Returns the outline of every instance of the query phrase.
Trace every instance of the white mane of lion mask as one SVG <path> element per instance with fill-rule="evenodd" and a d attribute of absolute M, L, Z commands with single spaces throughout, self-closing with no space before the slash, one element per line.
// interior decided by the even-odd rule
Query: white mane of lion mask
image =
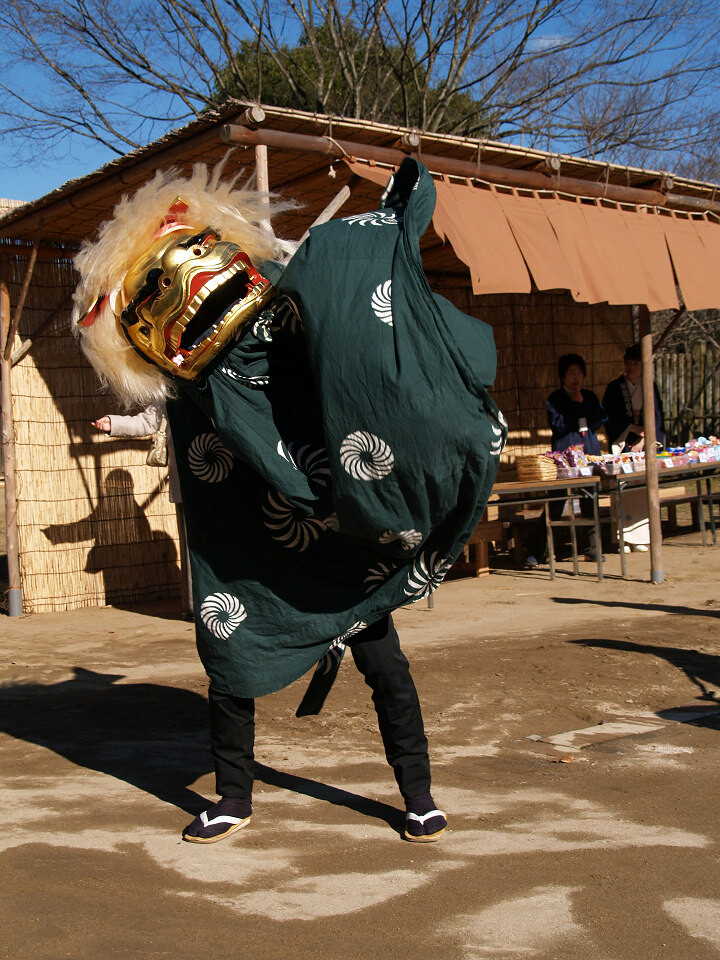
<path fill-rule="evenodd" d="M 252 268 L 252 263 L 267 260 L 286 261 L 296 249 L 296 244 L 278 239 L 270 226 L 271 215 L 293 204 L 270 202 L 267 195 L 246 187 L 235 187 L 236 179 L 220 181 L 225 160 L 211 172 L 204 164 L 196 164 L 190 177 L 181 179 L 175 171 L 159 172 L 133 195 L 122 197 L 111 218 L 99 227 L 97 239 L 85 241 L 74 262 L 81 278 L 74 295 L 73 329 L 104 386 L 108 386 L 126 407 L 164 401 L 173 391 L 172 374 L 193 378 L 195 369 L 181 369 L 189 351 L 181 349 L 180 338 L 187 323 L 167 323 L 166 339 L 138 316 L 152 311 L 147 302 L 158 300 L 163 291 L 155 289 L 148 301 L 143 303 L 145 271 L 154 256 L 171 260 L 184 288 L 186 302 L 193 298 L 192 315 L 207 293 L 196 294 L 197 284 L 187 279 L 194 269 L 196 278 L 209 275 L 195 264 L 180 264 L 170 245 L 183 247 L 182 259 L 212 255 L 216 278 L 210 286 L 213 290 L 238 271 L 240 258 L 253 279 L 246 286 L 251 299 L 262 305 L 272 289 Z M 153 340 L 160 365 L 145 358 Z M 166 341 L 174 347 L 166 347 L 167 357 L 160 355 Z M 214 355 L 209 349 L 204 364 Z M 158 270 L 152 276 L 153 280 L 162 273 Z"/>

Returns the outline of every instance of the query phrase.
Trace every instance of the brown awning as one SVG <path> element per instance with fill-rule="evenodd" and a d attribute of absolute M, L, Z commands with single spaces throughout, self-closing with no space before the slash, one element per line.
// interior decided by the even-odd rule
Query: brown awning
<path fill-rule="evenodd" d="M 672 213 L 659 217 L 673 262 L 677 279 L 682 292 L 685 305 L 688 310 L 716 307 L 720 305 L 720 278 L 718 268 L 720 261 L 713 259 L 708 247 L 701 238 L 701 225 L 704 232 L 720 230 L 718 226 L 705 220 L 702 225 L 697 218 Z"/>
<path fill-rule="evenodd" d="M 675 213 L 658 208 L 636 207 L 599 200 L 587 200 L 563 195 L 441 179 L 435 181 L 438 199 L 432 225 L 438 235 L 450 243 L 459 259 L 468 266 L 474 293 L 529 292 L 533 283 L 538 290 L 567 289 L 578 303 L 645 304 L 651 310 L 678 308 L 678 285 L 685 305 L 689 310 L 720 307 L 720 223 L 703 215 Z M 388 170 L 361 162 L 347 161 L 353 172 L 382 185 L 387 182 Z"/>
<path fill-rule="evenodd" d="M 522 252 L 514 237 L 512 227 L 495 193 L 488 191 L 479 191 L 470 185 L 452 184 L 438 179 L 436 185 L 438 200 L 432 226 L 441 238 L 451 243 L 457 255 L 469 268 L 474 293 L 531 292 L 531 281 Z M 483 232 L 492 242 L 478 243 L 479 224 L 483 224 Z"/>
<path fill-rule="evenodd" d="M 648 291 L 648 300 L 638 302 L 645 303 L 649 310 L 677 309 L 679 305 L 675 276 L 668 247 L 657 209 L 647 208 L 623 208 L 622 214 L 631 237 L 631 243 L 641 262 Z"/>

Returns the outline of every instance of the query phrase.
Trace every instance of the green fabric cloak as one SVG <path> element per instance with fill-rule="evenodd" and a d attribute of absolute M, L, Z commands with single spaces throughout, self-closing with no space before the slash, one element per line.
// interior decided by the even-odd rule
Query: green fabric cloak
<path fill-rule="evenodd" d="M 407 159 L 390 183 L 379 211 L 337 219 L 313 229 L 283 271 L 272 263 L 259 266 L 276 286 L 276 301 L 215 364 L 199 384 L 184 384 L 168 410 L 185 507 L 200 658 L 216 690 L 242 697 L 262 696 L 290 684 L 346 639 L 399 606 L 421 600 L 437 587 L 471 534 L 486 505 L 506 435 L 506 422 L 485 389 L 495 376 L 495 352 L 491 328 L 431 292 L 422 268 L 418 242 L 430 222 L 436 198 L 432 179 L 422 165 Z"/>

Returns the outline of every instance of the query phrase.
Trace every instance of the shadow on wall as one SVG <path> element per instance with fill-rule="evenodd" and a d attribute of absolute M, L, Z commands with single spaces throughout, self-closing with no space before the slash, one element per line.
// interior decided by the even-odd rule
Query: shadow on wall
<path fill-rule="evenodd" d="M 16 421 L 17 465 L 20 488 L 31 493 L 31 500 L 18 511 L 22 545 L 23 601 L 29 611 L 93 603 L 134 604 L 181 595 L 181 581 L 177 552 L 171 543 L 177 525 L 173 506 L 152 501 L 167 499 L 164 474 L 151 472 L 144 463 L 150 441 L 132 437 L 106 446 L 90 422 L 102 414 L 122 411 L 104 391 L 71 332 L 69 297 L 77 280 L 70 260 L 37 262 L 21 318 L 19 338 L 31 347 L 13 370 L 13 389 L 17 394 Z M 14 267 L 11 300 L 18 298 L 24 274 L 23 260 Z M 56 551 L 48 550 L 46 540 L 37 534 L 42 527 L 53 544 L 76 544 Z M 128 475 L 134 474 L 136 491 L 122 492 Z M 115 467 L 123 467 L 127 473 L 105 475 Z M 150 531 L 147 516 L 158 529 Z M 110 506 L 118 506 L 114 518 Z"/>
<path fill-rule="evenodd" d="M 84 570 L 89 573 L 101 573 L 103 577 L 105 602 L 118 606 L 143 596 L 149 599 L 153 592 L 148 581 L 149 576 L 157 585 L 155 596 L 167 596 L 168 586 L 178 584 L 180 575 L 176 545 L 171 537 L 163 531 L 152 530 L 143 509 L 135 500 L 133 478 L 127 470 L 114 469 L 105 478 L 96 506 L 88 516 L 74 523 L 49 525 L 42 531 L 52 544 L 94 542 L 88 553 Z M 119 551 L 118 544 L 131 544 L 130 550 Z"/>

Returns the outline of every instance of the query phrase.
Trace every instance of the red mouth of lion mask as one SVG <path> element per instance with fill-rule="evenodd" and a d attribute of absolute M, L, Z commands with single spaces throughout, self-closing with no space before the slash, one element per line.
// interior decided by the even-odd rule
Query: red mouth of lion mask
<path fill-rule="evenodd" d="M 195 379 L 213 358 L 218 355 L 248 321 L 256 316 L 272 298 L 274 288 L 256 269 L 238 245 L 221 239 L 211 227 L 198 232 L 177 222 L 155 238 L 151 246 L 132 266 L 126 275 L 120 296 L 121 312 L 119 322 L 125 335 L 135 349 L 146 359 L 172 375 L 187 379 Z"/>

